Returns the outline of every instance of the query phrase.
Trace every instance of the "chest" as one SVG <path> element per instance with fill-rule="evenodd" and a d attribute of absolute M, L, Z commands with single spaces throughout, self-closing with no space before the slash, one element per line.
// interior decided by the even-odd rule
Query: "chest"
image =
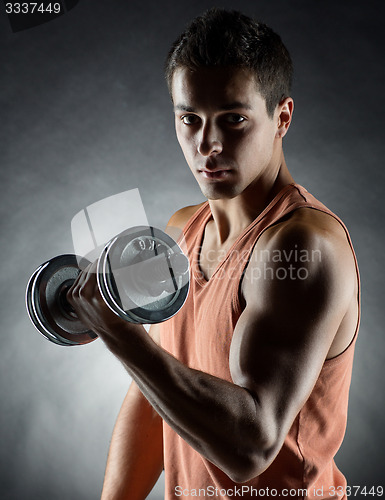
<path fill-rule="evenodd" d="M 218 268 L 220 267 L 222 263 L 230 258 L 234 258 L 233 246 L 237 238 L 228 239 L 225 243 L 219 245 L 209 226 L 205 229 L 201 244 L 197 249 L 197 264 L 200 272 L 203 276 L 205 280 L 209 281 Z"/>

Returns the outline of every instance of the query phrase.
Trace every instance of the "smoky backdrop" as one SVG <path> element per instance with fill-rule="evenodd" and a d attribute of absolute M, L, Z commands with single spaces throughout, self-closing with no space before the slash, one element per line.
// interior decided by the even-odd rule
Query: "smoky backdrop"
<path fill-rule="evenodd" d="M 99 340 L 83 347 L 63 348 L 47 342 L 35 331 L 26 314 L 24 298 L 26 284 L 32 271 L 46 259 L 72 250 L 70 223 L 73 216 L 87 205 L 127 189 L 139 188 L 150 224 L 163 228 L 174 210 L 203 200 L 178 146 L 174 132 L 172 110 L 162 71 L 167 49 L 189 20 L 215 4 L 206 0 L 112 0 L 83 0 L 66 15 L 36 27 L 13 33 L 3 8 L 0 14 L 0 41 L 1 295 L 0 311 L 1 331 L 0 369 L 1 373 L 0 452 L 1 499 L 8 500 L 89 500 L 99 498 L 112 427 L 131 379 Z M 383 268 L 384 244 L 383 90 L 384 74 L 383 2 L 278 0 L 216 0 L 215 6 L 238 9 L 267 23 L 280 34 L 292 54 L 295 65 L 294 96 L 295 104 L 294 120 L 284 142 L 286 160 L 294 178 L 342 218 L 350 230 L 359 261 L 363 284 L 362 321 L 356 352 L 351 391 L 347 433 L 336 460 L 351 485 L 369 486 L 384 484 L 384 415 L 383 382 L 385 361 Z M 162 478 L 149 498 L 154 500 L 163 499 Z"/>

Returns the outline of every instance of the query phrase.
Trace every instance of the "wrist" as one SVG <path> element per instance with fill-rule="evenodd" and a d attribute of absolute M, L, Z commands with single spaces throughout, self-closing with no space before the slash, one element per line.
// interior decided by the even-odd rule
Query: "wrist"
<path fill-rule="evenodd" d="M 129 368 L 137 364 L 141 364 L 146 355 L 150 349 L 150 344 L 154 343 L 143 326 L 144 325 L 131 323 L 121 319 L 113 328 L 97 332 L 110 351 L 124 363 Z"/>

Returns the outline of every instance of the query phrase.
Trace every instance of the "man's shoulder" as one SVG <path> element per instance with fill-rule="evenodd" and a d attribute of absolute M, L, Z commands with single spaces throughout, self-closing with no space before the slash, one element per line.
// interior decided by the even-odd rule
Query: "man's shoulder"
<path fill-rule="evenodd" d="M 266 230 L 260 241 L 260 246 L 275 246 L 280 247 L 288 244 L 302 246 L 318 246 L 326 243 L 346 246 L 348 243 L 346 230 L 339 219 L 331 214 L 318 209 L 307 207 L 303 207 L 295 210 L 283 219 Z"/>
<path fill-rule="evenodd" d="M 182 231 L 188 221 L 206 202 L 202 202 L 204 203 L 184 207 L 175 212 L 171 217 L 166 227 L 171 227 L 176 228 Z"/>
<path fill-rule="evenodd" d="M 255 267 L 267 266 L 272 269 L 274 273 L 279 272 L 283 275 L 285 270 L 299 270 L 303 273 L 310 276 L 317 276 L 321 273 L 326 276 L 338 274 L 341 279 L 345 279 L 353 284 L 356 275 L 354 257 L 346 230 L 339 220 L 331 214 L 308 207 L 297 209 L 282 220 L 265 230 L 255 245 L 247 272 L 255 272 Z M 349 275 L 353 280 L 347 280 Z"/>

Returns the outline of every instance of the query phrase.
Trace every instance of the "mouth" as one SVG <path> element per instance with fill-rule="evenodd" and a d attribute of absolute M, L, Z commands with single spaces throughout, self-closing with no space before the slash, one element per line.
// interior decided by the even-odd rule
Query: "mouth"
<path fill-rule="evenodd" d="M 198 172 L 201 176 L 207 179 L 214 180 L 218 180 L 227 178 L 231 173 L 230 169 L 223 168 L 217 167 L 219 168 L 209 169 L 199 169 Z"/>

